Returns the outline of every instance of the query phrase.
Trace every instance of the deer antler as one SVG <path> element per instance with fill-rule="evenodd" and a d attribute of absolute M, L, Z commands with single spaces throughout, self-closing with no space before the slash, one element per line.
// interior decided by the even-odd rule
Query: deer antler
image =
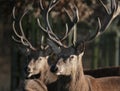
<path fill-rule="evenodd" d="M 43 18 L 45 22 L 45 29 L 41 24 L 39 18 L 37 18 L 37 21 L 39 26 L 44 32 L 48 34 L 49 38 L 58 44 L 62 46 L 62 44 L 58 37 L 54 34 L 50 25 L 48 16 L 49 16 L 50 11 L 54 8 L 52 7 L 56 7 L 54 6 L 58 4 L 57 3 L 61 0 L 52 0 L 47 8 L 48 9 L 44 9 L 42 3 L 42 1 L 40 0 L 40 8 L 43 15 Z"/>
<path fill-rule="evenodd" d="M 101 0 L 98 0 L 102 5 L 104 8 L 107 14 L 107 17 L 103 23 L 102 24 L 99 18 L 98 19 L 98 27 L 96 33 L 88 39 L 87 37 L 86 41 L 90 41 L 94 39 L 96 37 L 100 35 L 105 32 L 105 31 L 111 23 L 120 13 L 120 7 L 116 1 L 115 0 L 111 0 L 111 5 L 109 9 Z"/>
<path fill-rule="evenodd" d="M 68 24 L 66 22 L 66 31 L 65 35 L 62 39 L 61 41 L 65 39 L 66 39 L 66 38 L 69 34 L 71 30 L 73 27 L 74 25 L 75 27 L 75 23 L 76 25 L 79 20 L 78 8 L 74 5 L 74 8 L 70 3 L 70 7 L 73 13 L 73 17 L 70 15 L 68 11 L 64 8 L 65 11 L 69 18 L 71 22 L 71 24 L 68 28 Z"/>
<path fill-rule="evenodd" d="M 47 34 L 51 40 L 58 44 L 60 46 L 66 47 L 67 46 L 63 45 L 61 41 L 64 41 L 62 40 L 66 39 L 70 32 L 72 28 L 79 20 L 78 14 L 78 10 L 76 6 L 72 7 L 72 4 L 70 7 L 73 12 L 73 19 L 72 16 L 70 16 L 69 12 L 64 8 L 65 11 L 71 22 L 71 24 L 69 27 L 67 23 L 66 24 L 66 32 L 63 38 L 61 39 L 58 38 L 54 33 L 50 25 L 48 17 L 50 12 L 53 8 L 54 7 L 56 6 L 59 1 L 60 0 L 52 0 L 49 5 L 47 9 L 44 9 L 42 4 L 41 0 L 40 1 L 40 8 L 42 9 L 43 15 L 42 15 L 44 19 L 46 25 L 45 29 L 41 24 L 39 18 L 37 18 L 37 21 L 40 28 L 46 33 L 47 33 Z"/>
<path fill-rule="evenodd" d="M 15 34 L 19 39 L 20 40 L 16 39 L 13 35 L 12 37 L 14 41 L 22 44 L 25 46 L 26 46 L 33 50 L 36 50 L 36 48 L 32 46 L 32 45 L 27 39 L 23 31 L 22 24 L 22 20 L 24 16 L 29 12 L 27 11 L 25 11 L 21 17 L 19 21 L 19 26 L 21 34 L 21 35 L 16 31 L 15 24 L 15 18 L 16 20 L 15 13 L 15 6 L 13 9 L 13 19 L 14 17 L 13 26 L 13 30 Z"/>
<path fill-rule="evenodd" d="M 118 4 L 115 0 L 111 0 L 111 5 L 109 9 L 101 0 L 98 1 L 101 3 L 105 10 L 107 14 L 107 17 L 104 22 L 101 22 L 100 18 L 98 16 L 98 25 L 97 30 L 94 35 L 90 36 L 83 40 L 83 42 L 88 42 L 92 40 L 96 37 L 100 35 L 105 32 L 105 31 L 107 28 L 111 23 L 120 13 L 120 9 Z M 78 16 L 78 11 L 76 7 L 74 7 L 73 10 L 74 16 L 72 20 L 72 18 L 67 10 L 65 8 L 65 11 L 70 19 L 72 24 L 71 27 L 68 27 L 67 22 L 66 25 L 66 31 L 65 35 L 62 40 L 64 40 L 68 35 L 70 31 L 70 30 L 74 25 L 75 24 L 76 24 L 79 19 Z M 54 41 L 50 38 L 52 40 L 49 40 L 49 44 L 53 49 L 55 52 L 57 48 L 56 47 L 53 42 L 56 42 Z M 78 41 L 77 40 L 76 45 L 79 44 L 80 41 Z M 46 32 L 49 34 L 49 33 L 47 30 Z M 59 52 L 61 51 L 57 52 L 57 53 L 61 53 Z M 58 42 L 57 44 L 59 44 Z M 63 45 L 62 47 L 64 47 Z"/>

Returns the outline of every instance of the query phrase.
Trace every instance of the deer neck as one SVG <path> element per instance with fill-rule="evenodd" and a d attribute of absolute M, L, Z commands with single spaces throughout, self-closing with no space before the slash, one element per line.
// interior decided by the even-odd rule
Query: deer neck
<path fill-rule="evenodd" d="M 40 80 L 46 84 L 46 85 L 51 83 L 57 80 L 57 76 L 53 74 L 50 70 L 50 66 L 48 64 L 48 62 L 46 66 L 45 65 L 43 69 L 45 70 L 41 72 Z"/>
<path fill-rule="evenodd" d="M 74 70 L 72 74 L 71 75 L 71 80 L 69 86 L 69 91 L 86 91 L 86 89 L 88 89 L 86 78 L 83 72 L 82 59 L 81 57 L 78 57 L 76 67 L 72 70 Z"/>
<path fill-rule="evenodd" d="M 76 79 L 81 79 L 81 77 L 84 77 L 83 69 L 82 62 L 82 58 L 78 56 L 76 61 L 77 61 L 75 65 L 73 67 L 71 74 L 71 78 L 74 82 Z"/>
<path fill-rule="evenodd" d="M 46 74 L 48 74 L 49 68 L 50 70 L 48 63 L 46 62 L 42 69 L 41 73 L 40 71 L 41 74 L 39 79 L 44 83 L 45 83 L 46 78 L 47 80 Z"/>

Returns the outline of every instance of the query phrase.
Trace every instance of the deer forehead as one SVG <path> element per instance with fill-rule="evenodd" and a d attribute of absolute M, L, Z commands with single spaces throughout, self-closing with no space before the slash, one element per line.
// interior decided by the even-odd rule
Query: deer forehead
<path fill-rule="evenodd" d="M 62 57 L 57 61 L 60 62 L 64 62 L 62 61 L 67 62 L 71 62 L 75 60 L 77 60 L 78 56 L 76 55 L 71 55 L 67 57 Z"/>

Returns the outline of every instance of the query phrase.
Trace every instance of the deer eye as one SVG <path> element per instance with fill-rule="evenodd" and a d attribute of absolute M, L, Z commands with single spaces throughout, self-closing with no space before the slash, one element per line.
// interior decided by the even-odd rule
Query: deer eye
<path fill-rule="evenodd" d="M 73 56 L 74 55 L 70 56 L 70 60 L 71 60 L 75 57 Z"/>
<path fill-rule="evenodd" d="M 43 59 L 40 57 L 37 59 L 41 61 Z"/>

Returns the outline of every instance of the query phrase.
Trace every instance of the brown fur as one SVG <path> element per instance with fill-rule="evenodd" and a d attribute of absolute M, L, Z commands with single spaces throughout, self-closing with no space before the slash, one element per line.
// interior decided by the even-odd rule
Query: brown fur
<path fill-rule="evenodd" d="M 74 57 L 76 58 L 72 59 L 70 57 L 65 60 L 66 61 L 64 64 L 63 60 L 58 60 L 58 63 L 56 65 L 58 68 L 58 72 L 56 72 L 56 74 L 67 76 L 70 76 L 70 80 L 66 83 L 68 84 L 65 84 L 63 88 L 57 90 L 60 91 L 120 91 L 120 77 L 118 76 L 106 77 L 96 78 L 86 75 L 84 75 L 82 64 L 82 54 L 78 55 L 80 56 L 74 55 Z M 69 68 L 70 73 L 68 72 L 64 72 L 67 70 L 68 71 L 67 68 L 68 66 Z M 59 67 L 61 66 L 66 68 L 63 70 L 62 68 Z M 61 72 L 60 74 L 59 71 Z M 61 68 L 62 70 L 60 70 Z"/>
<path fill-rule="evenodd" d="M 25 91 L 47 91 L 47 89 L 46 85 L 43 85 L 45 84 L 41 81 L 36 79 L 30 79 L 32 80 L 28 79 L 30 80 L 25 80 L 25 88 L 24 86 Z"/>
<path fill-rule="evenodd" d="M 57 80 L 57 76 L 50 72 L 50 65 L 48 63 L 48 57 L 37 57 L 39 58 L 35 60 L 31 60 L 29 64 L 28 65 L 29 71 L 29 75 L 28 76 L 30 77 L 37 74 L 40 74 L 40 77 L 36 79 L 29 79 L 25 81 L 25 87 L 24 87 L 26 91 L 47 91 L 47 89 L 46 85 L 47 85 Z"/>

